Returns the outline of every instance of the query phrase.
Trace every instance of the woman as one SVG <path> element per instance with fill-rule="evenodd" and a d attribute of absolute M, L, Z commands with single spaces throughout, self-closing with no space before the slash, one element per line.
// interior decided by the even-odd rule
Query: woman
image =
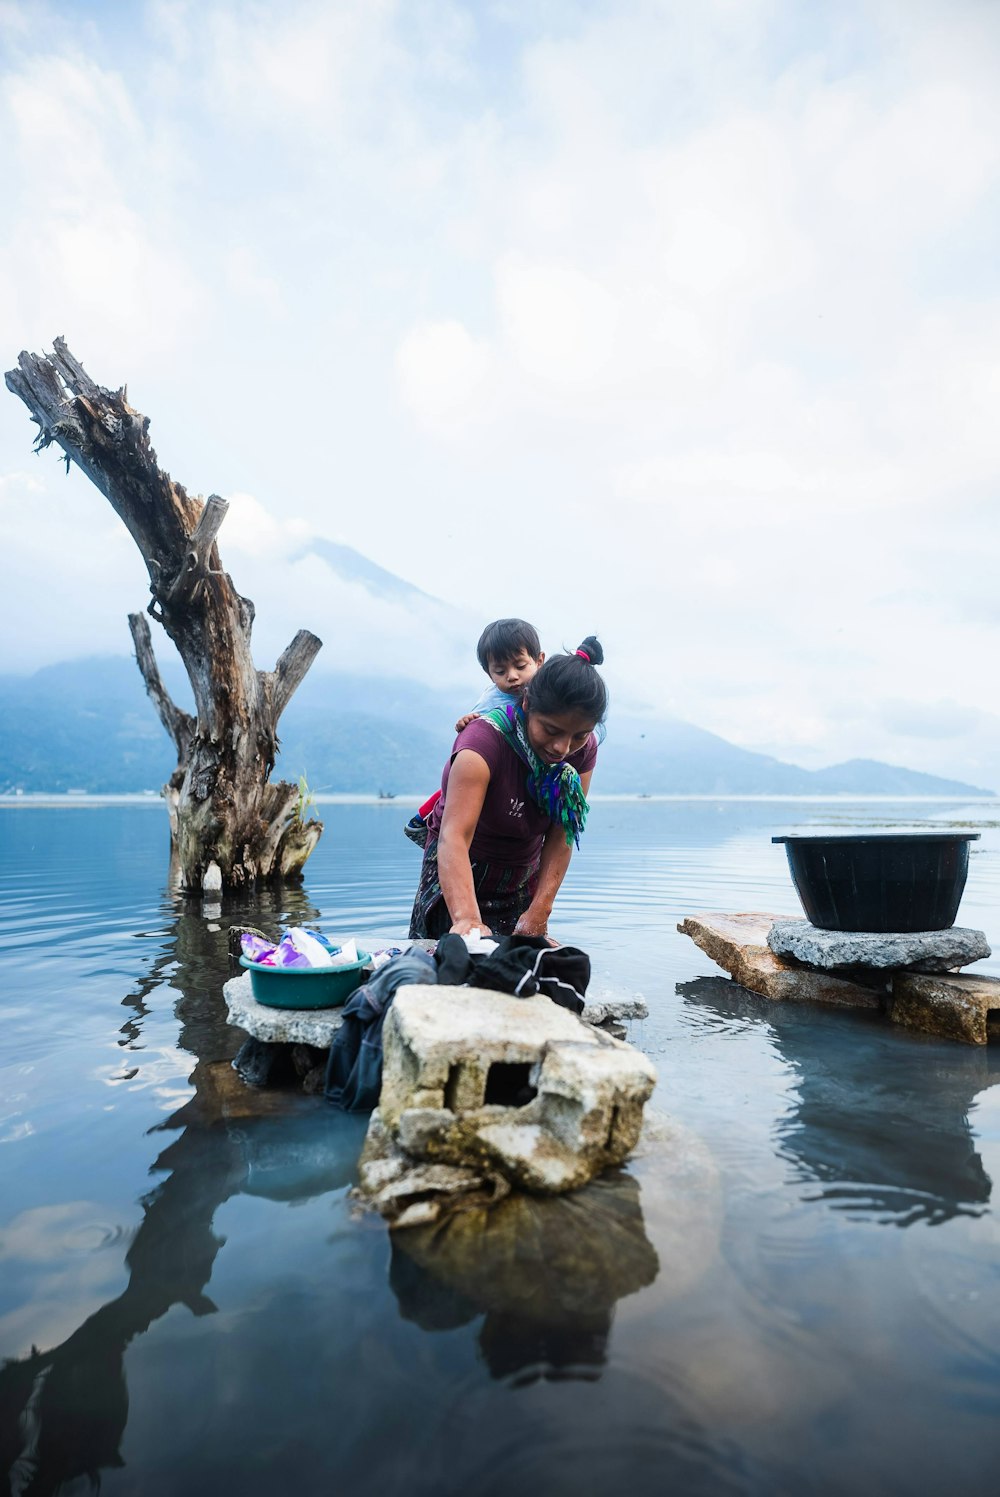
<path fill-rule="evenodd" d="M 442 794 L 430 817 L 422 870 L 410 924 L 410 936 L 437 938 L 450 931 L 463 935 L 477 927 L 485 934 L 546 935 L 550 913 L 586 819 L 588 790 L 597 753 L 596 729 L 604 722 L 608 691 L 596 668 L 604 659 L 598 639 L 590 636 L 576 651 L 547 659 L 527 685 L 520 707 L 495 710 L 467 725 L 458 736 L 442 779 Z"/>

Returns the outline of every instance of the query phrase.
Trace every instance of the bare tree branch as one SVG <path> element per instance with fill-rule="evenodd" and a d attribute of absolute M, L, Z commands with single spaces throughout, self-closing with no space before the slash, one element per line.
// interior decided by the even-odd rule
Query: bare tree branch
<path fill-rule="evenodd" d="M 179 761 L 183 760 L 189 751 L 196 725 L 193 716 L 176 706 L 163 685 L 156 660 L 146 615 L 139 613 L 128 614 L 128 620 L 136 652 L 136 658 L 148 692 L 163 725 L 175 745 Z"/>
<path fill-rule="evenodd" d="M 209 496 L 190 540 L 190 546 L 181 567 L 166 593 L 163 601 L 171 603 L 179 597 L 192 591 L 209 572 L 220 573 L 218 553 L 214 557 L 216 565 L 212 568 L 210 554 L 215 544 L 215 539 L 229 508 L 229 502 L 214 494 Z"/>
<path fill-rule="evenodd" d="M 262 673 L 271 705 L 272 722 L 275 728 L 281 716 L 322 646 L 322 642 L 313 633 L 301 629 L 279 658 L 274 671 L 269 673 Z"/>

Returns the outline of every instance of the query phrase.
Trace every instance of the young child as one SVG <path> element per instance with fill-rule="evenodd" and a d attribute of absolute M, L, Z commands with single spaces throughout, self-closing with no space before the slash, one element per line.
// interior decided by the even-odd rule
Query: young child
<path fill-rule="evenodd" d="M 471 711 L 459 717 L 455 725 L 456 732 L 460 733 L 470 722 L 496 707 L 519 703 L 525 687 L 545 660 L 536 629 L 523 619 L 505 618 L 493 622 L 485 628 L 477 644 L 477 659 L 490 679 L 490 685 L 484 689 Z M 441 793 L 439 788 L 419 809 L 404 828 L 405 834 L 421 847 L 426 843 L 428 818 Z"/>

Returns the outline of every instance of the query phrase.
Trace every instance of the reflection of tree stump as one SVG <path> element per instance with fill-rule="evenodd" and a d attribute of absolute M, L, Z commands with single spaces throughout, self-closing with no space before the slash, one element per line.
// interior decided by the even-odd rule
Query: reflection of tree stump
<path fill-rule="evenodd" d="M 0 1365 L 0 1471 L 23 1497 L 53 1497 L 84 1475 L 96 1491 L 103 1470 L 123 1466 L 120 1447 L 130 1409 L 124 1362 L 127 1346 L 178 1304 L 200 1317 L 216 1310 L 208 1290 L 222 1239 L 213 1228 L 217 1211 L 232 1196 L 244 1190 L 269 1199 L 298 1200 L 345 1187 L 352 1179 L 365 1119 L 339 1119 L 336 1134 L 316 1129 L 315 1112 L 293 1093 L 252 1093 L 237 1079 L 225 1055 L 234 1037 L 213 999 L 225 961 L 224 938 L 181 901 L 158 960 L 125 1001 L 132 1012 L 122 1030 L 122 1043 L 141 1044 L 147 996 L 164 982 L 168 970 L 179 993 L 180 1046 L 195 1056 L 192 1097 L 159 1127 L 173 1135 L 151 1165 L 151 1173 L 162 1176 L 141 1201 L 142 1219 L 124 1259 L 130 1277 L 123 1292 L 97 1310 L 60 1344 Z M 258 914 L 268 925 L 283 913 L 303 922 L 319 914 L 301 889 L 262 890 Z"/>
<path fill-rule="evenodd" d="M 173 851 L 183 886 L 197 890 L 220 875 L 224 886 L 237 886 L 299 873 L 321 834 L 322 823 L 302 816 L 302 799 L 295 785 L 268 781 L 278 751 L 277 722 L 322 644 L 316 636 L 301 630 L 270 672 L 256 670 L 249 647 L 255 607 L 238 593 L 220 561 L 216 537 L 229 505 L 216 494 L 203 503 L 160 470 L 147 436 L 149 420 L 128 404 L 124 388 L 114 393 L 93 382 L 59 338 L 50 357 L 21 353 L 18 368 L 6 374 L 7 387 L 24 401 L 39 427 L 36 451 L 56 442 L 108 499 L 136 542 L 149 571 L 152 600 L 147 609 L 176 645 L 191 682 L 197 715 L 178 710 L 162 684 L 144 614 L 129 615 L 137 658 L 149 694 L 176 749 L 179 761 L 166 789 Z"/>

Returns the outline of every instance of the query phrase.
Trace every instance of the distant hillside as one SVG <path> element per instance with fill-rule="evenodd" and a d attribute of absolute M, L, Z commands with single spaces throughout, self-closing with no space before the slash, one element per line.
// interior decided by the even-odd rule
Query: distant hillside
<path fill-rule="evenodd" d="M 174 768 L 173 750 L 148 700 L 136 664 L 128 657 L 102 657 L 50 666 L 29 677 L 0 676 L 0 790 L 125 792 L 159 788 Z M 436 786 L 453 738 L 453 720 L 470 703 L 409 680 L 312 671 L 282 718 L 278 773 L 294 780 L 303 773 L 317 792 L 427 794 Z M 738 747 L 717 736 L 682 721 L 612 717 L 594 788 L 602 793 L 757 795 L 875 794 L 978 797 L 994 792 L 867 759 L 812 772 Z M 163 673 L 178 705 L 191 706 L 185 683 L 177 667 Z M 469 698 L 478 684 L 470 680 Z"/>
<path fill-rule="evenodd" d="M 300 554 L 318 556 L 341 581 L 361 585 L 374 597 L 395 602 L 411 602 L 416 599 L 427 600 L 443 608 L 448 606 L 382 567 L 351 547 L 314 536 Z"/>

